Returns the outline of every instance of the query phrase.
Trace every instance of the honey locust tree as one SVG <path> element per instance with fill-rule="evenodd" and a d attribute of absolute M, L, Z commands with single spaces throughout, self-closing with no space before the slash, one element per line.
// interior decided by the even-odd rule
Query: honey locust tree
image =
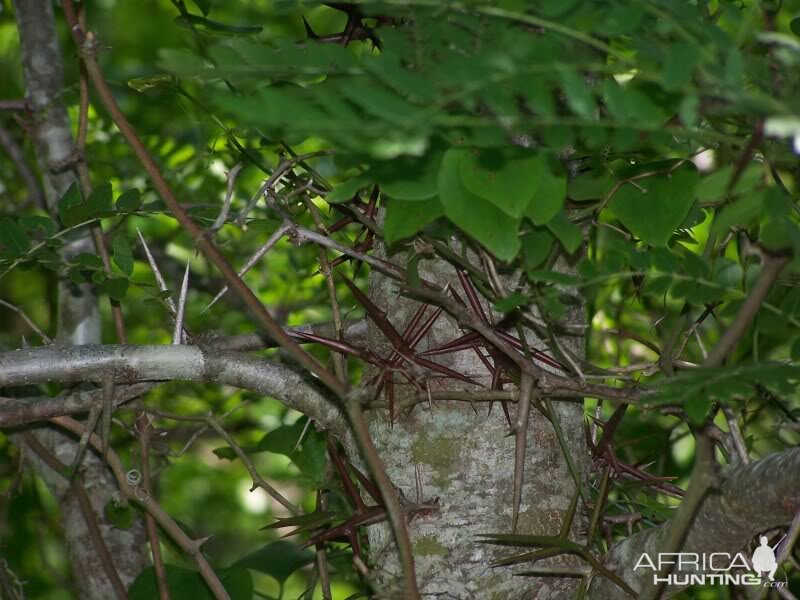
<path fill-rule="evenodd" d="M 0 538 L 0 596 L 11 598 L 493 598 L 749 597 L 797 592 L 797 538 L 800 531 L 800 409 L 800 290 L 795 286 L 798 250 L 800 3 L 660 0 L 441 2 L 163 2 L 156 5 L 15 0 L 0 15 L 0 39 L 8 49 L 0 111 L 2 154 L 0 420 L 5 488 Z M 763 534 L 778 558 L 777 587 L 680 584 L 706 567 L 656 563 L 659 553 L 752 553 Z M 641 569 L 643 553 L 657 566 Z"/>

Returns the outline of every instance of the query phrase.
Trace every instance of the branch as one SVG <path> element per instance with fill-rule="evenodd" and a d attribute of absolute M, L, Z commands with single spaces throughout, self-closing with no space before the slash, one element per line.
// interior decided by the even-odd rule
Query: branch
<path fill-rule="evenodd" d="M 730 327 L 725 332 L 702 365 L 711 368 L 720 366 L 735 347 L 748 328 L 779 275 L 789 261 L 789 257 L 785 256 L 776 257 L 765 255 L 763 268 L 758 280 L 743 304 Z"/>
<path fill-rule="evenodd" d="M 301 365 L 319 377 L 321 381 L 341 398 L 345 397 L 349 387 L 286 335 L 261 302 L 236 273 L 210 238 L 192 219 L 181 205 L 153 159 L 119 107 L 95 57 L 97 42 L 92 33 L 86 35 L 78 22 L 73 0 L 62 0 L 62 7 L 76 45 L 79 49 L 90 78 L 103 104 L 150 178 L 156 190 L 180 224 L 191 236 L 204 255 L 214 264 L 236 293 L 240 295 L 258 324 Z"/>
<path fill-rule="evenodd" d="M 121 345 L 86 345 L 82 346 L 51 346 L 19 350 L 0 354 L 0 387 L 6 387 L 58 381 L 62 382 L 101 381 L 103 372 L 115 372 L 117 384 L 130 384 L 143 381 L 182 380 L 222 384 L 251 390 L 278 399 L 289 407 L 310 416 L 323 428 L 329 430 L 341 439 L 349 434 L 346 420 L 334 403 L 313 383 L 291 368 L 274 362 L 235 353 L 184 345 L 178 346 L 167 345 L 143 346 Z"/>
<path fill-rule="evenodd" d="M 707 555 L 713 552 L 738 552 L 758 533 L 788 524 L 800 508 L 800 448 L 792 448 L 749 464 L 730 469 L 725 473 L 718 492 L 706 495 L 686 533 L 682 551 Z M 674 528 L 674 521 L 670 520 L 659 526 L 648 529 L 625 539 L 611 549 L 605 561 L 620 577 L 637 590 L 642 589 L 644 582 L 653 577 L 653 571 L 645 568 L 633 570 L 637 562 L 645 552 L 654 561 Z M 615 593 L 613 584 L 596 577 L 589 591 L 589 598 L 613 598 Z M 685 565 L 679 569 L 677 564 L 674 574 L 686 575 L 698 572 Z M 675 587 L 669 587 L 667 595 L 680 591 Z"/>
<path fill-rule="evenodd" d="M 59 416 L 73 415 L 85 412 L 102 401 L 102 390 L 75 390 L 67 391 L 55 397 L 42 396 L 30 397 L 0 397 L 0 428 L 18 426 Z M 239 335 L 214 337 L 200 336 L 200 345 L 220 351 L 237 352 L 252 351 L 275 347 L 275 342 L 262 334 L 253 333 Z M 157 385 L 150 383 L 137 383 L 129 385 L 125 384 L 115 386 L 113 403 L 115 408 L 124 404 L 146 393 Z M 293 337 L 298 334 L 314 334 L 329 337 L 335 335 L 335 326 L 332 322 L 286 328 L 286 332 Z M 366 322 L 362 320 L 344 320 L 345 340 L 361 346 L 366 333 Z M 302 343 L 309 343 L 305 340 L 298 339 Z"/>
<path fill-rule="evenodd" d="M 202 543 L 208 539 L 193 540 L 187 536 L 178 524 L 155 502 L 151 496 L 143 496 L 138 492 L 138 487 L 128 483 L 126 473 L 121 461 L 114 451 L 109 449 L 106 460 L 117 482 L 119 489 L 126 498 L 139 504 L 146 510 L 182 549 L 194 559 L 202 576 L 216 600 L 230 600 L 226 590 L 200 550 Z M 68 417 L 53 418 L 53 423 L 79 436 L 83 430 L 82 424 Z M 96 451 L 101 451 L 102 443 L 98 435 L 92 434 L 90 438 L 90 442 Z"/>

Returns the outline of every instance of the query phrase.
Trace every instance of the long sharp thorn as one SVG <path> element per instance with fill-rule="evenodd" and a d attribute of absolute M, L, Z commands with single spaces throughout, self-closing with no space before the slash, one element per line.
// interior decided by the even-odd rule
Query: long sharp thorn
<path fill-rule="evenodd" d="M 517 410 L 516 421 L 514 427 L 516 436 L 515 455 L 512 521 L 512 533 L 516 531 L 522 494 L 526 449 L 528 423 L 533 383 L 533 379 L 528 373 L 522 373 L 519 388 L 520 395 Z"/>
<path fill-rule="evenodd" d="M 459 279 L 466 294 L 469 302 L 473 310 L 485 323 L 489 322 L 485 312 L 474 287 L 467 274 L 462 269 L 457 271 Z"/>
<path fill-rule="evenodd" d="M 113 409 L 114 387 L 114 381 L 115 377 L 113 371 L 108 371 L 103 373 L 102 382 L 103 395 L 102 414 L 102 429 L 101 433 L 102 447 L 102 456 L 106 456 L 110 441 L 110 434 Z"/>
<path fill-rule="evenodd" d="M 467 349 L 474 345 L 480 337 L 480 334 L 476 332 L 470 332 L 440 346 L 420 353 L 421 356 L 431 356 L 452 353 Z"/>
<path fill-rule="evenodd" d="M 363 500 L 348 473 L 341 457 L 338 453 L 333 443 L 329 441 L 328 446 L 328 451 L 330 456 L 339 475 L 348 498 L 357 511 L 366 507 Z"/>
<path fill-rule="evenodd" d="M 352 345 L 344 341 L 315 334 L 308 332 L 298 332 L 290 334 L 293 338 L 321 344 L 339 353 L 348 354 L 367 362 L 381 366 L 381 361 L 377 360 L 375 356 L 365 350 Z"/>
<path fill-rule="evenodd" d="M 413 331 L 419 323 L 424 314 L 427 310 L 429 304 L 421 304 L 415 312 L 402 334 L 403 339 L 407 340 L 409 346 L 413 348 L 415 344 L 410 341 Z M 400 356 L 397 351 L 393 351 L 388 358 L 389 363 L 394 366 L 400 362 Z"/>
<path fill-rule="evenodd" d="M 390 427 L 393 428 L 395 411 L 395 401 L 394 386 L 393 375 L 390 373 L 386 382 L 386 392 L 388 400 L 390 416 Z"/>
<path fill-rule="evenodd" d="M 140 230 L 137 227 L 137 232 L 147 258 L 149 264 L 156 280 L 159 291 L 164 292 L 168 289 L 166 282 L 158 267 L 156 262 Z M 176 314 L 177 310 L 174 302 L 171 297 L 167 296 L 165 300 L 169 308 L 173 315 Z"/>
<path fill-rule="evenodd" d="M 173 332 L 172 345 L 181 345 L 183 338 L 183 327 L 185 316 L 185 310 L 188 292 L 189 277 L 190 269 L 190 263 L 188 259 L 186 266 L 181 286 Z"/>
<path fill-rule="evenodd" d="M 409 358 L 414 362 L 429 369 L 442 374 L 450 378 L 460 380 L 460 381 L 474 385 L 480 385 L 479 383 L 471 378 L 442 365 L 417 356 L 410 356 Z"/>
<path fill-rule="evenodd" d="M 79 468 L 85 454 L 91 434 L 94 432 L 102 410 L 102 406 L 98 404 L 90 408 L 89 414 L 74 457 L 69 473 L 70 479 L 74 476 Z"/>
<path fill-rule="evenodd" d="M 350 279 L 341 274 L 343 280 L 355 298 L 364 308 L 369 316 L 380 330 L 389 340 L 396 349 L 406 356 L 412 353 L 411 349 L 406 342 L 386 317 L 386 314 L 365 295 Z"/>
<path fill-rule="evenodd" d="M 287 223 L 283 223 L 270 237 L 261 248 L 252 255 L 241 269 L 237 272 L 237 276 L 241 278 L 285 235 L 285 233 L 291 229 L 291 225 Z M 204 309 L 201 313 L 202 314 L 208 310 L 220 299 L 227 293 L 230 287 L 226 285 L 220 291 Z"/>
<path fill-rule="evenodd" d="M 435 322 L 442 313 L 444 309 L 439 306 L 414 336 L 409 343 L 409 345 L 413 350 L 419 343 L 429 331 Z"/>
<path fill-rule="evenodd" d="M 306 19 L 304 15 L 303 17 L 303 21 L 306 33 L 308 39 L 314 40 L 318 39 L 318 35 L 315 33 Z"/>
<path fill-rule="evenodd" d="M 383 501 L 380 493 L 373 482 L 358 469 L 350 463 L 349 466 L 362 486 L 378 505 L 383 505 Z"/>

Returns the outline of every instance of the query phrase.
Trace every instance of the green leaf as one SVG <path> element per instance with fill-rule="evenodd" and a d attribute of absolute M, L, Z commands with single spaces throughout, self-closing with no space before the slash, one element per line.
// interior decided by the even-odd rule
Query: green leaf
<path fill-rule="evenodd" d="M 667 90 L 676 91 L 684 87 L 691 79 L 695 68 L 699 60 L 699 53 L 697 44 L 692 44 L 685 42 L 679 42 L 673 44 L 666 49 L 666 57 L 663 68 L 662 75 L 664 86 Z"/>
<path fill-rule="evenodd" d="M 8 217 L 3 217 L 0 221 L 0 243 L 4 248 L 4 253 L 7 257 L 14 258 L 21 256 L 26 252 L 30 246 L 30 239 L 24 228 L 16 223 Z"/>
<path fill-rule="evenodd" d="M 490 202 L 509 216 L 515 218 L 521 217 L 536 192 L 547 166 L 542 154 L 531 152 L 506 151 L 495 148 L 461 151 L 460 156 L 459 171 L 463 187 L 469 192 Z"/>
<path fill-rule="evenodd" d="M 201 575 L 196 571 L 175 565 L 165 565 L 167 583 L 172 600 L 214 600 L 211 592 Z M 253 600 L 253 587 L 252 576 L 246 568 L 232 567 L 218 572 L 220 580 L 232 600 Z M 151 600 L 159 597 L 156 578 L 153 567 L 149 566 L 142 570 L 128 590 L 128 600 Z"/>
<path fill-rule="evenodd" d="M 423 157 L 401 157 L 395 160 L 383 162 L 371 169 L 368 176 L 379 184 L 382 193 L 390 198 L 411 201 L 419 201 L 431 198 L 437 194 L 438 174 L 441 162 L 442 152 L 427 154 Z"/>
<path fill-rule="evenodd" d="M 324 478 L 326 455 L 326 444 L 324 436 L 312 426 L 308 428 L 299 447 L 298 443 L 306 424 L 306 419 L 301 419 L 291 425 L 283 425 L 266 434 L 259 442 L 257 446 L 257 451 L 267 451 L 287 456 L 298 468 L 305 475 L 313 482 L 318 483 L 322 482 Z"/>
<path fill-rule="evenodd" d="M 105 520 L 116 528 L 124 530 L 129 529 L 135 523 L 136 513 L 130 504 L 119 504 L 112 499 L 107 502 L 104 508 L 104 516 Z"/>
<path fill-rule="evenodd" d="M 531 302 L 527 296 L 518 292 L 514 292 L 494 303 L 494 305 L 497 310 L 504 313 L 510 312 L 520 306 L 523 306 Z"/>
<path fill-rule="evenodd" d="M 386 210 L 384 225 L 384 236 L 387 243 L 391 245 L 398 241 L 415 235 L 431 222 L 444 215 L 444 209 L 437 198 L 431 198 L 423 202 L 410 202 L 394 199 L 389 199 Z"/>
<path fill-rule="evenodd" d="M 371 184 L 371 179 L 363 175 L 359 175 L 348 180 L 342 183 L 337 186 L 325 196 L 325 200 L 330 204 L 345 202 L 349 201 L 363 188 Z"/>
<path fill-rule="evenodd" d="M 140 190 L 137 188 L 133 188 L 126 191 L 119 196 L 116 201 L 116 210 L 123 212 L 132 212 L 138 210 L 142 203 Z"/>
<path fill-rule="evenodd" d="M 128 279 L 124 277 L 116 278 L 112 277 L 107 279 L 101 286 L 102 290 L 109 295 L 111 299 L 119 301 L 125 298 L 129 284 Z"/>
<path fill-rule="evenodd" d="M 548 229 L 544 227 L 535 227 L 521 238 L 525 270 L 532 270 L 542 264 L 549 254 L 555 241 L 555 239 Z"/>
<path fill-rule="evenodd" d="M 566 214 L 562 211 L 546 225 L 555 238 L 559 240 L 566 251 L 570 254 L 574 253 L 581 245 L 583 236 L 580 228 L 569 220 Z"/>
<path fill-rule="evenodd" d="M 74 256 L 72 260 L 77 264 L 87 269 L 94 270 L 103 268 L 104 264 L 100 256 L 86 252 L 82 252 Z"/>
<path fill-rule="evenodd" d="M 747 225 L 756 220 L 764 208 L 765 193 L 761 191 L 741 196 L 723 208 L 714 221 L 710 231 L 716 235 L 729 230 L 728 229 L 734 225 Z"/>
<path fill-rule="evenodd" d="M 600 170 L 591 170 L 580 174 L 570 181 L 567 188 L 567 196 L 572 200 L 576 202 L 595 200 L 601 199 L 609 192 L 616 182 L 615 177 L 605 169 Z"/>
<path fill-rule="evenodd" d="M 211 7 L 211 0 L 192 0 L 195 5 L 199 8 L 203 16 L 207 16 L 209 14 Z"/>
<path fill-rule="evenodd" d="M 296 571 L 315 561 L 313 552 L 300 550 L 297 544 L 286 541 L 278 540 L 270 543 L 234 563 L 235 567 L 250 569 L 269 575 L 282 584 Z"/>
<path fill-rule="evenodd" d="M 129 240 L 125 234 L 121 232 L 116 234 L 112 242 L 112 257 L 115 264 L 129 277 L 133 272 L 134 262 Z"/>
<path fill-rule="evenodd" d="M 561 74 L 562 82 L 568 105 L 573 112 L 584 119 L 591 120 L 595 118 L 596 104 L 588 84 L 584 77 L 580 74 L 569 70 L 564 70 Z"/>
<path fill-rule="evenodd" d="M 525 215 L 530 218 L 535 225 L 543 225 L 550 221 L 560 212 L 564 205 L 566 190 L 566 178 L 563 172 L 563 167 L 547 155 L 543 153 L 537 158 L 542 164 L 539 170 L 539 180 L 537 188 L 525 211 Z"/>
<path fill-rule="evenodd" d="M 128 87 L 138 92 L 142 93 L 148 90 L 175 85 L 175 81 L 174 75 L 162 73 L 159 74 L 129 79 L 127 82 Z"/>
<path fill-rule="evenodd" d="M 18 224 L 26 230 L 31 232 L 40 229 L 47 237 L 51 236 L 57 232 L 58 228 L 57 224 L 50 217 L 38 215 L 30 215 L 19 217 Z"/>
<path fill-rule="evenodd" d="M 95 188 L 89 196 L 86 202 L 87 211 L 90 218 L 107 216 L 114 213 L 112 201 L 112 185 L 108 182 L 104 182 Z"/>
<path fill-rule="evenodd" d="M 636 236 L 653 246 L 664 246 L 677 228 L 686 217 L 694 201 L 695 191 L 699 178 L 697 171 L 691 163 L 685 163 L 669 175 L 656 176 L 641 180 L 635 185 L 628 183 L 623 185 L 610 201 L 609 207 L 624 225 Z"/>
<path fill-rule="evenodd" d="M 82 197 L 77 182 L 73 182 L 62 197 L 58 200 L 58 206 L 59 218 L 64 226 L 71 227 L 89 218 L 86 212 L 79 209 L 82 207 Z"/>
<path fill-rule="evenodd" d="M 796 36 L 800 37 L 800 17 L 796 17 L 791 20 L 789 25 L 791 30 Z"/>
<path fill-rule="evenodd" d="M 453 148 L 445 153 L 439 173 L 439 196 L 446 215 L 453 223 L 486 247 L 491 252 L 501 260 L 512 260 L 517 254 L 521 246 L 518 236 L 519 220 L 510 217 L 498 209 L 495 205 L 465 189 L 460 176 L 460 164 L 469 150 Z"/>

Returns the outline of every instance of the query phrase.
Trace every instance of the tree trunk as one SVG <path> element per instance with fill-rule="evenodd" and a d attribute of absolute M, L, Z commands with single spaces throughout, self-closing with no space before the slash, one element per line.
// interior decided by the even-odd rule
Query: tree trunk
<path fill-rule="evenodd" d="M 493 561 L 516 552 L 507 548 L 488 545 L 474 538 L 481 533 L 511 533 L 515 441 L 501 407 L 495 405 L 487 417 L 488 404 L 477 404 L 475 410 L 468 402 L 438 401 L 434 405 L 418 404 L 410 415 L 397 415 L 392 427 L 386 410 L 373 410 L 370 415 L 371 432 L 392 481 L 409 498 L 430 501 L 438 497 L 440 512 L 414 519 L 409 526 L 420 590 L 424 598 L 457 599 L 559 598 L 574 595 L 575 579 L 513 577 L 520 568 L 491 566 Z M 527 438 L 524 484 L 517 533 L 557 534 L 576 488 L 551 425 L 537 410 L 531 410 Z M 403 331 L 420 303 L 400 296 L 396 283 L 373 270 L 369 283 L 369 298 L 383 310 L 398 331 Z M 393 589 L 400 570 L 390 529 L 384 524 L 369 528 L 370 554 L 376 578 L 388 591 Z M 586 465 L 587 455 L 582 404 L 573 402 L 560 402 L 555 404 L 572 455 L 579 468 Z M 491 375 L 473 350 L 435 357 L 435 361 L 472 378 L 489 387 Z M 442 286 L 448 282 L 466 301 L 466 297 L 453 267 L 442 260 L 422 260 L 418 267 L 422 278 Z M 422 352 L 463 335 L 455 320 L 444 312 L 417 348 Z M 367 333 L 368 348 L 380 356 L 388 357 L 392 347 L 371 321 Z M 398 404 L 417 391 L 399 374 L 395 374 L 395 397 Z M 473 386 L 458 381 L 435 379 L 430 381 L 431 389 L 466 389 Z M 583 355 L 582 337 L 562 340 L 573 352 Z M 570 321 L 583 322 L 582 306 L 569 315 Z M 393 255 L 391 259 L 403 265 L 405 256 Z M 508 405 L 513 422 L 515 405 Z M 417 472 L 422 488 L 416 490 Z M 540 346 L 531 335 L 531 344 Z M 581 528 L 574 526 L 572 536 Z"/>
<path fill-rule="evenodd" d="M 16 0 L 14 4 L 18 26 L 27 96 L 33 107 L 35 118 L 32 136 L 43 181 L 48 206 L 52 214 L 57 213 L 57 201 L 76 179 L 73 168 L 63 167 L 75 150 L 66 109 L 61 101 L 63 90 L 63 65 L 55 27 L 53 4 L 50 0 Z M 34 451 L 28 449 L 26 457 L 60 503 L 69 557 L 75 581 L 82 598 L 102 600 L 115 597 L 115 593 L 101 561 L 97 546 L 100 541 L 92 537 L 78 497 L 65 478 L 38 459 Z M 104 520 L 104 508 L 116 491 L 113 475 L 92 452 L 87 452 L 80 474 L 96 521 L 122 583 L 127 587 L 146 564 L 144 532 L 140 518 L 127 530 L 116 529 Z M 101 342 L 101 322 L 97 296 L 91 284 L 76 285 L 61 276 L 58 286 L 58 322 L 57 343 L 79 345 Z M 39 442 L 62 463 L 71 464 L 77 448 L 73 438 L 51 428 L 38 428 L 34 432 Z M 60 253 L 65 260 L 81 252 L 95 252 L 88 228 L 84 228 L 67 240 Z"/>

